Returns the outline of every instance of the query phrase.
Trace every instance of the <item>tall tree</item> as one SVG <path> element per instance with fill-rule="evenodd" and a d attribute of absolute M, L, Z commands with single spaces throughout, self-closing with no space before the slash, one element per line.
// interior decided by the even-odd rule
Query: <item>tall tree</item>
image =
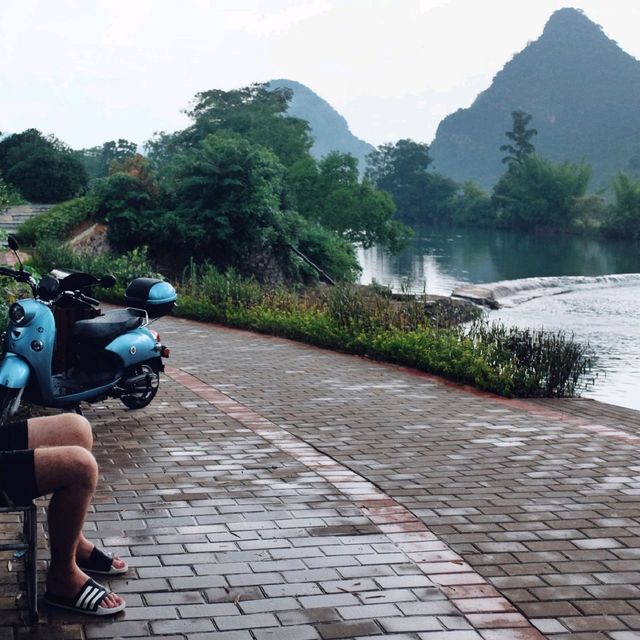
<path fill-rule="evenodd" d="M 565 229 L 571 227 L 578 210 L 575 205 L 586 195 L 591 175 L 591 168 L 587 165 L 567 162 L 559 164 L 555 164 L 537 155 L 526 155 L 518 164 L 514 163 L 504 174 L 494 189 L 492 200 L 496 209 L 499 223 L 520 228 L 542 228 Z"/>
<path fill-rule="evenodd" d="M 615 235 L 623 235 L 627 237 L 632 237 L 636 239 L 640 236 L 640 180 L 631 179 L 625 172 L 620 172 L 613 181 L 614 197 L 614 201 L 610 209 L 610 217 L 607 227 L 607 231 Z"/>
<path fill-rule="evenodd" d="M 500 146 L 500 151 L 507 152 L 507 156 L 503 157 L 502 162 L 510 166 L 521 163 L 524 158 L 534 153 L 535 148 L 531 141 L 538 132 L 535 128 L 527 129 L 527 125 L 532 121 L 532 115 L 520 110 L 512 111 L 512 121 L 513 123 L 511 131 L 504 132 L 511 143 Z"/>
<path fill-rule="evenodd" d="M 285 115 L 293 94 L 291 90 L 283 88 L 271 89 L 265 84 L 256 83 L 244 88 L 229 91 L 211 90 L 196 94 L 193 106 L 187 113 L 194 121 L 193 125 L 181 133 L 181 140 L 192 144 L 212 133 L 219 133 L 226 130 L 238 134 L 253 144 L 258 144 L 271 150 L 279 159 L 282 164 L 288 167 L 308 154 L 312 144 L 309 125 L 306 121 Z"/>
<path fill-rule="evenodd" d="M 29 129 L 21 133 L 9 136 L 0 141 L 0 170 L 6 181 L 12 184 L 28 201 L 53 203 L 72 198 L 82 192 L 86 187 L 88 179 L 85 169 L 74 153 L 63 143 L 52 136 L 45 136 L 36 129 Z"/>
<path fill-rule="evenodd" d="M 411 223 L 418 223 L 430 222 L 434 223 L 449 222 L 451 217 L 453 200 L 458 186 L 451 180 L 443 176 L 428 171 L 431 161 L 428 145 L 403 138 L 394 144 L 384 144 L 368 156 L 365 177 L 371 181 L 375 187 L 390 194 L 398 209 L 398 218 Z"/>
<path fill-rule="evenodd" d="M 376 245 L 384 246 L 389 252 L 396 253 L 404 248 L 412 234 L 410 228 L 394 219 L 396 208 L 388 193 L 375 189 L 368 180 L 359 181 L 358 160 L 350 154 L 331 152 L 317 164 L 311 159 L 297 163 L 289 173 L 289 183 L 294 195 L 294 204 L 304 216 L 339 234 L 346 239 L 367 248 Z"/>

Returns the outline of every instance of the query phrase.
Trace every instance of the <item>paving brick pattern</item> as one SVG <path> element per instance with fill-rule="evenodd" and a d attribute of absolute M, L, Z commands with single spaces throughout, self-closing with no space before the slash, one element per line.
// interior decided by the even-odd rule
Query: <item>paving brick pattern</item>
<path fill-rule="evenodd" d="M 103 475 L 87 526 L 89 536 L 130 559 L 131 575 L 109 583 L 127 599 L 128 609 L 115 620 L 93 622 L 82 616 L 44 610 L 41 623 L 30 628 L 22 624 L 22 605 L 13 603 L 21 562 L 5 557 L 0 572 L 0 639 L 154 637 L 177 639 L 364 638 L 475 640 L 563 638 L 627 640 L 640 637 L 640 464 L 637 414 L 589 401 L 506 401 L 401 369 L 272 338 L 174 319 L 162 319 L 157 325 L 165 342 L 172 347 L 171 367 L 155 402 L 143 411 L 129 412 L 112 400 L 86 411 L 96 430 L 96 453 Z M 2 536 L 13 523 L 3 521 Z"/>

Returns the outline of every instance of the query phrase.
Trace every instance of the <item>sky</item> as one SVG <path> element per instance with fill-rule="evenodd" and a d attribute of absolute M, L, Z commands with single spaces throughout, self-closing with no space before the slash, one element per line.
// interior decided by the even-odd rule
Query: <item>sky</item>
<path fill-rule="evenodd" d="M 197 92 L 213 89 L 227 90 L 277 78 L 293 79 L 308 86 L 346 118 L 353 134 L 375 145 L 407 138 L 430 143 L 442 118 L 459 108 L 468 107 L 510 58 L 540 36 L 551 13 L 565 6 L 580 8 L 629 54 L 640 59 L 640 2 L 634 0 L 315 0 L 0 0 L 0 131 L 15 133 L 31 127 L 54 135 L 76 149 L 96 146 L 120 137 L 142 144 L 158 131 L 174 132 L 189 124 L 185 111 Z"/>

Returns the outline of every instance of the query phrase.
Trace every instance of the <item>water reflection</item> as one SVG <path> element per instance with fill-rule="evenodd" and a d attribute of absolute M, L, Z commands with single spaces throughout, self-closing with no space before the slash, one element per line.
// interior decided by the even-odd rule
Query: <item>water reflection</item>
<path fill-rule="evenodd" d="M 396 290 L 401 289 L 447 295 L 462 283 L 485 283 L 526 278 L 558 276 L 595 276 L 625 273 L 640 273 L 640 253 L 638 244 L 634 242 L 600 240 L 560 235 L 541 235 L 499 231 L 475 230 L 447 230 L 424 228 L 418 230 L 410 248 L 399 256 L 390 256 L 376 248 L 360 252 L 360 262 L 363 267 L 362 283 L 370 283 L 373 279 Z M 573 333 L 576 339 L 590 344 L 597 355 L 600 374 L 594 388 L 585 395 L 614 404 L 640 409 L 640 321 L 640 287 L 637 282 L 622 286 L 604 285 L 598 288 L 576 290 L 562 295 L 547 296 L 492 313 L 490 317 L 511 324 Z"/>
<path fill-rule="evenodd" d="M 359 251 L 359 259 L 363 270 L 361 282 L 370 283 L 373 279 L 394 289 L 407 288 L 411 291 L 448 294 L 461 283 L 484 283 L 540 276 L 583 275 L 602 275 L 616 273 L 640 272 L 640 252 L 637 242 L 607 241 L 556 234 L 529 234 L 505 231 L 464 229 L 464 230 L 437 229 L 426 227 L 417 230 L 410 247 L 399 256 L 390 256 L 379 248 Z"/>

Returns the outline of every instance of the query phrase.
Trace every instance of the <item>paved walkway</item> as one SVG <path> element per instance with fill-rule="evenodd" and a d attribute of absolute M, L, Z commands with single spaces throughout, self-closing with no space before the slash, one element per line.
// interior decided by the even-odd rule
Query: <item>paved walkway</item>
<path fill-rule="evenodd" d="M 555 638 L 628 640 L 640 637 L 640 473 L 638 413 L 588 401 L 510 401 L 456 386 L 412 371 L 273 338 L 170 318 L 156 325 L 173 354 L 157 400 L 145 410 L 130 413 L 114 401 L 92 406 L 86 413 L 94 425 L 102 479 L 87 527 L 92 538 L 130 559 L 131 575 L 110 584 L 127 598 L 128 610 L 112 622 L 44 610 L 40 624 L 29 630 L 14 604 L 16 561 L 0 570 L 0 639 L 129 637 L 200 640 L 326 639 L 387 637 L 396 640 L 529 640 Z"/>

